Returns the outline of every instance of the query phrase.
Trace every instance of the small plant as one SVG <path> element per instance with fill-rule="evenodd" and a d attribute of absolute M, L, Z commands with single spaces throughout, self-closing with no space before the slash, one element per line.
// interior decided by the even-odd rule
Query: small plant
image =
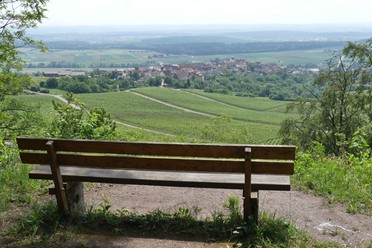
<path fill-rule="evenodd" d="M 362 163 L 368 159 L 370 158 L 371 150 L 367 141 L 365 138 L 367 134 L 359 129 L 354 133 L 351 143 L 349 146 L 350 150 L 351 148 L 352 153 L 349 154 L 349 160 L 352 162 L 358 162 Z"/>
<path fill-rule="evenodd" d="M 223 203 L 223 207 L 228 210 L 229 214 L 228 217 L 230 222 L 237 223 L 242 222 L 243 219 L 241 210 L 240 206 L 240 202 L 238 197 L 229 195 L 231 196 L 228 196 L 228 200 L 227 201 Z"/>
<path fill-rule="evenodd" d="M 89 229 L 119 233 L 124 233 L 128 231 L 138 230 L 143 233 L 148 232 L 153 236 L 159 234 L 183 235 L 192 236 L 193 239 L 198 238 L 223 242 L 234 243 L 234 247 L 286 247 L 290 246 L 295 247 L 305 247 L 311 244 L 305 233 L 300 232 L 292 225 L 282 219 L 278 219 L 263 212 L 260 216 L 260 224 L 256 225 L 253 221 L 243 222 L 240 210 L 239 198 L 230 196 L 224 204 L 229 213 L 225 215 L 216 212 L 213 218 L 206 217 L 203 221 L 197 218 L 200 208 L 195 207 L 191 208 L 180 208 L 173 212 L 166 212 L 158 210 L 147 214 L 141 214 L 130 212 L 124 209 L 116 211 L 111 211 L 111 206 L 108 200 L 108 197 L 104 197 L 101 203 L 96 207 L 90 207 L 85 214 L 80 215 L 74 222 L 68 221 L 62 221 L 59 217 L 56 205 L 52 203 L 48 204 L 42 207 L 36 203 L 29 214 L 22 217 L 19 222 L 8 234 L 22 240 L 30 240 L 35 245 L 55 240 L 53 236 L 64 237 L 71 231 L 77 229 Z M 63 235 L 65 231 L 67 234 Z"/>
<path fill-rule="evenodd" d="M 47 204 L 42 206 L 37 203 L 34 204 L 30 213 L 25 215 L 22 215 L 19 219 L 18 224 L 14 226 L 10 229 L 9 233 L 15 235 L 29 236 L 33 238 L 36 238 L 44 236 L 48 236 L 53 234 L 61 227 L 62 221 L 59 215 L 56 207 L 53 201 L 51 201 Z"/>

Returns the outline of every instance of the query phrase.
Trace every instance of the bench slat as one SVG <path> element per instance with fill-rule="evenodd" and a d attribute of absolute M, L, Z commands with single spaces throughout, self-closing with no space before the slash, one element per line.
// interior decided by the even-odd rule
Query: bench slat
<path fill-rule="evenodd" d="M 54 140 L 56 144 L 56 151 L 77 152 L 94 152 L 107 153 L 147 155 L 176 156 L 203 157 L 226 158 L 240 158 L 244 157 L 244 150 L 247 146 L 252 148 L 252 159 L 267 159 L 290 160 L 294 160 L 295 156 L 295 150 L 293 146 L 281 146 L 241 144 L 231 145 L 233 144 L 216 144 L 172 143 L 137 142 L 102 141 L 82 140 L 47 139 L 39 138 L 27 138 L 19 137 L 17 140 L 18 145 L 21 150 L 45 150 L 45 145 L 48 140 Z"/>
<path fill-rule="evenodd" d="M 99 169 L 70 167 L 66 166 L 61 166 L 61 173 L 64 182 L 73 181 L 95 182 L 108 183 L 150 185 L 189 187 L 218 188 L 237 189 L 243 189 L 244 181 L 244 174 L 220 173 L 196 173 L 174 172 L 164 172 L 140 170 L 142 171 L 135 170 Z M 286 191 L 290 190 L 290 180 L 289 176 L 257 175 L 252 175 L 252 191 L 263 190 L 271 190 Z M 29 177 L 32 179 L 51 179 L 51 172 L 49 166 L 39 166 L 29 173 Z"/>
<path fill-rule="evenodd" d="M 228 160 L 206 159 L 169 158 L 149 157 L 121 156 L 95 156 L 87 155 L 65 154 L 57 154 L 57 160 L 58 164 L 63 165 L 83 167 L 106 168 L 137 169 L 167 170 L 186 171 L 222 172 L 244 173 L 244 160 Z M 261 174 L 270 174 L 293 175 L 293 162 L 267 161 L 252 161 L 252 173 Z M 34 164 L 48 164 L 48 159 L 47 154 L 41 153 L 20 152 L 20 156 L 23 163 Z"/>

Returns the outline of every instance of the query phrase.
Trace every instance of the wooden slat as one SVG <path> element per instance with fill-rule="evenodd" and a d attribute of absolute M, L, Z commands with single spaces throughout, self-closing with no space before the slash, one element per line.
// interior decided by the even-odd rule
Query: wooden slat
<path fill-rule="evenodd" d="M 101 168 L 142 169 L 165 170 L 194 171 L 226 172 L 237 173 L 244 173 L 244 160 L 226 160 L 210 159 L 170 158 L 148 157 L 122 156 L 97 156 L 68 154 L 57 154 L 57 162 L 61 165 Z M 261 161 L 252 161 L 252 173 L 261 174 L 272 174 L 293 175 L 293 162 Z M 48 164 L 48 158 L 46 154 L 40 153 L 21 152 L 20 156 L 23 163 L 34 164 Z"/>
<path fill-rule="evenodd" d="M 74 140 L 52 139 L 56 141 L 56 148 L 58 151 L 89 152 L 127 154 L 171 156 L 207 157 L 226 158 L 244 158 L 244 149 L 248 147 L 252 148 L 252 159 L 268 159 L 291 160 L 295 159 L 295 148 L 291 146 L 254 145 L 244 144 L 235 145 L 229 144 L 199 144 L 177 143 L 162 143 L 140 142 L 125 142 L 103 141 L 81 140 Z M 35 150 L 45 150 L 44 146 L 48 139 L 34 138 L 17 138 L 18 145 L 20 149 Z"/>
<path fill-rule="evenodd" d="M 95 182 L 108 183 L 128 184 L 147 185 L 190 187 L 219 188 L 236 189 L 243 189 L 244 181 L 244 174 L 222 173 L 195 173 L 173 172 L 146 171 L 130 170 L 104 169 L 80 168 L 64 166 L 61 166 L 62 177 L 64 182 L 73 181 Z M 289 176 L 257 175 L 252 175 L 252 191 L 265 190 L 271 190 L 286 191 L 290 190 L 290 180 Z M 51 179 L 51 172 L 49 166 L 39 166 L 29 173 L 29 177 L 32 179 Z"/>

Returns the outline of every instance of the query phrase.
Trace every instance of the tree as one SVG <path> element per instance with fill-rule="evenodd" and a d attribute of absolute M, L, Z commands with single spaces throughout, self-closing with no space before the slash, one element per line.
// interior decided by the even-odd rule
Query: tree
<path fill-rule="evenodd" d="M 156 77 L 151 77 L 148 81 L 149 85 L 152 86 L 161 86 L 161 83 L 163 79 L 159 76 L 154 76 Z"/>
<path fill-rule="evenodd" d="M 18 48 L 26 45 L 36 47 L 45 50 L 44 46 L 40 43 L 26 36 L 26 29 L 34 28 L 41 22 L 44 17 L 46 0 L 2 0 L 0 3 L 0 89 L 0 131 L 4 136 L 10 132 L 15 131 L 21 131 L 25 128 L 29 128 L 33 126 L 30 122 L 33 118 L 23 116 L 33 112 L 30 107 L 17 101 L 8 96 L 15 95 L 23 91 L 23 89 L 31 84 L 31 77 L 18 74 L 22 68 L 23 64 Z M 29 121 L 29 125 L 25 125 L 25 121 Z M 23 124 L 18 123 L 23 121 Z"/>
<path fill-rule="evenodd" d="M 323 72 L 315 79 L 314 84 L 319 91 L 309 91 L 314 99 L 302 99 L 290 105 L 287 111 L 293 111 L 299 114 L 299 119 L 291 118 L 284 121 L 281 126 L 280 133 L 285 143 L 294 143 L 306 148 L 312 145 L 312 141 L 316 141 L 324 145 L 326 152 L 338 155 L 344 151 L 348 151 L 354 134 L 357 130 L 361 130 L 366 133 L 369 138 L 368 143 L 372 145 L 372 75 L 372 38 L 365 43 L 359 44 L 350 42 L 346 45 L 341 54 L 335 56 L 329 60 L 327 69 Z"/>
<path fill-rule="evenodd" d="M 101 108 L 96 108 L 87 112 L 83 104 L 74 98 L 72 93 L 67 93 L 66 98 L 68 104 L 53 101 L 54 110 L 56 111 L 54 118 L 52 118 L 51 125 L 48 126 L 47 134 L 46 135 L 51 137 L 68 138 L 95 139 L 112 139 L 117 138 L 116 128 L 116 124 L 105 110 Z"/>
<path fill-rule="evenodd" d="M 58 86 L 58 80 L 55 78 L 48 78 L 46 82 L 46 87 L 49 88 L 57 88 Z"/>

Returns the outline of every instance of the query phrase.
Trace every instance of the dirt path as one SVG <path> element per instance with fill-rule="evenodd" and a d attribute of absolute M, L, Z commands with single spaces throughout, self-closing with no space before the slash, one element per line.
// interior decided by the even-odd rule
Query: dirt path
<path fill-rule="evenodd" d="M 247 110 L 247 109 L 232 105 L 219 101 L 215 100 L 216 99 L 208 98 L 208 97 L 197 94 L 184 90 L 182 90 L 182 92 L 198 97 L 206 100 L 220 104 L 226 106 L 233 108 L 245 110 Z M 250 109 L 253 110 L 257 110 L 255 109 Z"/>
<path fill-rule="evenodd" d="M 345 208 L 340 204 L 329 204 L 327 199 L 307 194 L 299 191 L 294 190 L 290 192 L 260 192 L 260 209 L 292 221 L 297 226 L 301 229 L 306 231 L 312 236 L 320 241 L 334 241 L 346 247 L 370 247 L 372 244 L 372 217 L 358 214 L 350 214 L 346 213 Z M 116 209 L 125 208 L 134 212 L 144 213 L 159 209 L 164 210 L 175 210 L 181 207 L 188 207 L 197 206 L 202 208 L 201 216 L 211 215 L 212 212 L 217 210 L 222 211 L 222 205 L 229 195 L 241 196 L 240 190 L 205 189 L 144 186 L 99 184 L 87 190 L 86 195 L 86 200 L 88 204 L 97 204 L 102 200 L 103 196 L 108 196 L 110 204 Z M 116 237 L 110 241 L 117 245 L 111 247 L 117 247 L 125 241 L 126 247 L 228 247 L 225 245 L 175 240 L 163 239 L 145 239 L 138 237 L 132 239 Z"/>
<path fill-rule="evenodd" d="M 214 118 L 218 116 L 214 115 L 213 115 L 201 112 L 196 111 L 181 107 L 165 102 L 148 96 L 142 94 L 137 92 L 130 91 L 131 93 L 147 99 L 164 105 L 177 109 L 187 112 L 204 116 Z"/>

